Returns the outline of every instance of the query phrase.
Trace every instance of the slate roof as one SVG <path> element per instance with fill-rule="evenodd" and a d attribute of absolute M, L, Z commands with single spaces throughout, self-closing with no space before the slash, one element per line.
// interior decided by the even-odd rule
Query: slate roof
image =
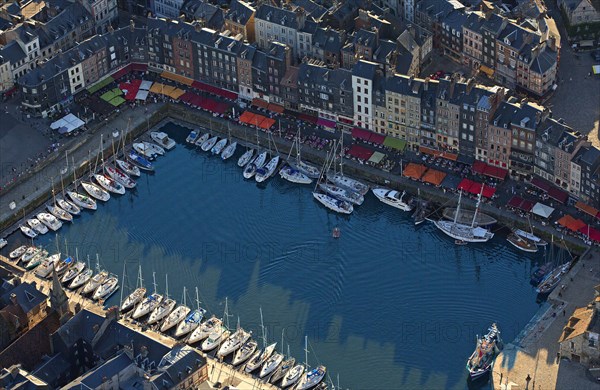
<path fill-rule="evenodd" d="M 532 63 L 530 70 L 540 74 L 542 74 L 546 72 L 554 66 L 557 62 L 557 53 L 551 49 L 546 46 L 536 55 Z"/>
<path fill-rule="evenodd" d="M 32 371 L 32 375 L 34 375 L 47 383 L 51 385 L 56 385 L 56 382 L 61 375 L 66 372 L 70 371 L 71 367 L 69 363 L 63 356 L 60 352 L 50 358 L 46 358 L 41 364 Z"/>
<path fill-rule="evenodd" d="M 122 352 L 104 363 L 72 381 L 72 382 L 62 387 L 62 389 L 74 389 L 78 388 L 95 389 L 99 387 L 103 382 L 103 378 L 111 378 L 119 373 L 127 367 L 134 363 L 133 361 L 127 354 Z"/>
<path fill-rule="evenodd" d="M 410 80 L 408 76 L 396 74 L 392 77 L 387 78 L 385 84 L 386 91 L 388 91 L 396 93 L 413 97 L 421 97 L 421 80 L 417 79 Z"/>
<path fill-rule="evenodd" d="M 485 19 L 479 13 L 473 12 L 468 14 L 467 19 L 464 25 L 464 27 L 478 34 L 481 34 L 481 30 L 483 25 L 484 25 Z"/>
<path fill-rule="evenodd" d="M 415 9 L 416 12 L 419 11 L 428 15 L 432 18 L 436 20 L 443 20 L 451 12 L 455 10 L 462 10 L 466 7 L 458 1 L 451 1 L 429 0 L 422 0 L 416 4 Z"/>
<path fill-rule="evenodd" d="M 219 29 L 223 26 L 224 20 L 223 10 L 219 7 L 207 2 L 200 0 L 188 0 L 183 5 L 180 12 L 185 14 L 187 18 L 195 20 L 201 19 L 205 22 L 204 27 Z"/>
<path fill-rule="evenodd" d="M 377 69 L 379 64 L 370 61 L 360 60 L 353 67 L 351 75 L 370 80 L 373 80 Z"/>
<path fill-rule="evenodd" d="M 229 9 L 225 15 L 225 20 L 230 20 L 238 24 L 242 25 L 246 25 L 256 10 L 251 4 L 240 0 L 234 0 L 229 4 Z"/>
<path fill-rule="evenodd" d="M 12 65 L 17 63 L 26 57 L 26 55 L 19 44 L 15 41 L 11 41 L 11 42 L 1 48 L 0 49 L 0 55 L 3 61 L 1 62 L 10 61 Z"/>
<path fill-rule="evenodd" d="M 341 49 L 343 42 L 343 38 L 342 34 L 338 31 L 332 29 L 318 28 L 315 32 L 313 36 L 312 42 L 313 46 L 315 46 L 328 52 L 339 53 Z"/>
<path fill-rule="evenodd" d="M 501 128 L 504 127 L 509 129 L 513 117 L 518 110 L 517 106 L 507 102 L 502 102 L 494 114 L 492 121 L 493 125 Z"/>
<path fill-rule="evenodd" d="M 44 294 L 38 290 L 34 284 L 24 282 L 18 285 L 13 289 L 1 296 L 2 300 L 6 304 L 10 304 L 11 300 L 11 295 L 14 294 L 16 295 L 17 301 L 25 313 L 29 312 L 36 307 L 46 300 L 48 297 Z"/>
<path fill-rule="evenodd" d="M 284 9 L 278 8 L 269 4 L 262 4 L 257 10 L 255 15 L 255 19 L 259 19 L 263 20 L 268 21 L 275 24 L 298 30 L 301 27 L 298 22 L 296 15 L 293 11 Z"/>
<path fill-rule="evenodd" d="M 87 10 L 81 3 L 75 2 L 45 24 L 44 24 L 42 28 L 48 35 L 44 37 L 44 41 L 42 41 L 42 36 L 40 36 L 40 46 L 43 47 L 50 45 L 55 41 L 75 31 L 76 26 L 84 23 L 91 18 L 91 14 Z"/>
<path fill-rule="evenodd" d="M 44 389 L 49 388 L 47 384 L 38 378 L 30 374 L 26 371 L 20 368 L 20 364 L 5 368 L 0 373 L 0 386 L 4 389 L 16 389 L 23 390 Z M 13 377 L 11 371 L 15 370 L 18 373 Z"/>
<path fill-rule="evenodd" d="M 327 85 L 334 90 L 339 89 L 348 90 L 352 90 L 352 79 L 351 81 L 352 74 L 349 70 L 341 68 L 335 69 L 330 69 L 325 67 L 307 63 L 301 63 L 298 68 L 298 74 L 297 79 L 299 84 L 306 82 L 313 84 Z"/>
<path fill-rule="evenodd" d="M 354 35 L 354 44 L 356 44 L 364 46 L 369 47 L 374 50 L 377 45 L 378 40 L 378 36 L 376 32 L 369 30 L 363 29 L 359 29 L 361 30 L 356 31 Z"/>
<path fill-rule="evenodd" d="M 505 19 L 498 15 L 494 13 L 493 13 L 486 19 L 482 26 L 482 30 L 485 30 L 491 32 L 494 36 L 498 36 L 500 33 L 502 29 Z"/>
<path fill-rule="evenodd" d="M 327 14 L 328 10 L 324 7 L 310 0 L 292 0 L 290 3 L 305 10 L 306 14 L 316 20 L 320 20 Z"/>
<path fill-rule="evenodd" d="M 200 367 L 206 364 L 206 359 L 194 349 L 188 346 L 180 346 L 174 348 L 164 355 L 157 367 L 159 374 L 151 378 L 149 381 L 161 389 L 164 385 L 172 387 L 184 380 L 193 372 Z"/>

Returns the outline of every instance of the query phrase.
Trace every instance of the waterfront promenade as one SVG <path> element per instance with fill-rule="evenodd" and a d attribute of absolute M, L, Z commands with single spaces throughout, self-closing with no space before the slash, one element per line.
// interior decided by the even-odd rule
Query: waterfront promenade
<path fill-rule="evenodd" d="M 581 365 L 557 358 L 559 350 L 558 340 L 570 316 L 576 308 L 586 306 L 594 298 L 594 287 L 600 283 L 600 251 L 596 248 L 586 253 L 563 280 L 564 289 L 557 289 L 548 297 L 548 305 L 543 307 L 514 341 L 504 340 L 506 344 L 504 349 L 496 359 L 491 380 L 493 390 L 526 389 L 537 390 L 556 389 L 574 389 L 585 390 L 600 389 L 600 384 L 590 381 Z M 529 386 L 526 381 L 527 377 L 531 378 Z"/>

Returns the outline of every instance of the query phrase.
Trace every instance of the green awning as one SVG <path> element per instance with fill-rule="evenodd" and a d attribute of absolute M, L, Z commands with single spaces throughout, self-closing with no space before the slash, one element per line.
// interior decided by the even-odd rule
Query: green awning
<path fill-rule="evenodd" d="M 124 103 L 125 101 L 125 99 L 120 96 L 116 96 L 109 102 L 110 104 L 116 107 Z"/>
<path fill-rule="evenodd" d="M 110 76 L 108 76 L 92 86 L 87 89 L 90 94 L 92 94 L 103 88 L 113 82 L 115 80 Z"/>
<path fill-rule="evenodd" d="M 404 140 L 389 136 L 387 136 L 384 141 L 383 145 L 387 147 L 401 151 L 405 149 L 406 145 L 406 141 Z"/>
<path fill-rule="evenodd" d="M 374 163 L 374 164 L 378 164 L 384 159 L 386 155 L 380 152 L 377 151 L 373 153 L 373 154 L 368 161 Z"/>
<path fill-rule="evenodd" d="M 105 101 L 110 102 L 115 96 L 114 92 L 112 90 L 107 92 L 102 95 L 101 94 L 101 99 Z"/>

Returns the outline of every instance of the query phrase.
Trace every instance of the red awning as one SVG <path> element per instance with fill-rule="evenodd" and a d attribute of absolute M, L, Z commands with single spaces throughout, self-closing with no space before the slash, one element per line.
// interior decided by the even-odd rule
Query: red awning
<path fill-rule="evenodd" d="M 514 208 L 520 208 L 518 207 L 522 204 L 523 200 L 521 197 L 517 196 L 513 196 L 509 201 L 507 204 L 507 206 Z"/>
<path fill-rule="evenodd" d="M 132 63 L 131 66 L 131 71 L 135 71 L 144 72 L 148 70 L 148 66 L 147 64 L 137 63 Z"/>
<path fill-rule="evenodd" d="M 384 142 L 386 137 L 384 135 L 376 133 L 371 133 L 369 140 L 369 142 L 379 145 L 382 145 Z"/>
<path fill-rule="evenodd" d="M 533 202 L 528 200 L 524 200 L 521 205 L 520 208 L 520 209 L 524 211 L 529 212 L 531 211 L 535 203 Z"/>
<path fill-rule="evenodd" d="M 319 118 L 317 122 L 317 125 L 323 126 L 328 128 L 335 129 L 336 127 L 336 122 L 334 121 L 328 120 L 323 118 Z"/>
<path fill-rule="evenodd" d="M 120 89 L 125 92 L 125 96 L 124 96 L 126 100 L 135 100 L 136 96 L 138 92 L 142 81 L 138 79 L 134 79 L 129 82 L 123 82 L 119 84 L 119 89 Z"/>
<path fill-rule="evenodd" d="M 478 182 L 473 182 L 473 183 L 469 189 L 468 190 L 470 193 L 478 195 L 482 190 L 483 186 L 483 184 Z"/>
<path fill-rule="evenodd" d="M 482 196 L 486 197 L 487 198 L 492 198 L 496 191 L 496 188 L 485 185 L 484 186 Z"/>
<path fill-rule="evenodd" d="M 267 111 L 268 110 L 275 113 L 283 113 L 284 111 L 284 107 L 280 105 L 273 103 L 269 103 L 267 107 Z"/>
<path fill-rule="evenodd" d="M 459 184 L 457 188 L 458 190 L 469 191 L 470 187 L 472 186 L 474 182 L 468 179 L 464 178 Z"/>
<path fill-rule="evenodd" d="M 536 177 L 531 180 L 530 184 L 547 193 L 550 188 L 552 186 L 547 182 L 546 181 Z"/>
<path fill-rule="evenodd" d="M 440 156 L 441 152 L 437 150 L 429 148 L 422 146 L 419 147 L 419 152 L 422 153 L 432 155 L 438 157 L 436 156 Z"/>
<path fill-rule="evenodd" d="M 578 231 L 591 239 L 589 240 L 597 241 L 595 242 L 600 242 L 600 231 L 588 225 L 581 227 Z"/>
<path fill-rule="evenodd" d="M 254 98 L 251 103 L 251 105 L 255 106 L 255 107 L 267 109 L 269 103 L 264 100 L 258 98 Z"/>
<path fill-rule="evenodd" d="M 299 113 L 297 117 L 301 120 L 315 124 L 317 123 L 318 119 L 317 117 L 313 116 L 303 113 Z"/>
<path fill-rule="evenodd" d="M 565 193 L 567 192 L 561 190 L 554 186 L 552 186 L 548 191 L 548 196 L 563 204 L 567 201 L 568 197 L 568 193 Z"/>
<path fill-rule="evenodd" d="M 348 154 L 356 158 L 363 160 L 367 160 L 371 157 L 374 152 L 374 151 L 360 145 L 353 145 L 349 151 L 348 150 Z"/>
<path fill-rule="evenodd" d="M 504 180 L 508 172 L 506 169 L 504 169 L 497 167 L 489 165 L 488 164 L 483 172 L 484 175 L 502 180 Z"/>
<path fill-rule="evenodd" d="M 129 73 L 130 73 L 131 69 L 131 64 L 130 64 L 126 66 L 112 74 L 112 78 L 115 80 L 117 80 Z"/>
<path fill-rule="evenodd" d="M 587 225 L 584 222 L 578 219 L 573 218 L 572 216 L 567 214 L 568 215 L 565 215 L 557 221 L 557 223 L 575 232 Z"/>
<path fill-rule="evenodd" d="M 352 130 L 352 137 L 356 139 L 360 139 L 366 141 L 370 140 L 371 133 L 367 130 L 358 127 L 354 127 Z"/>
<path fill-rule="evenodd" d="M 485 162 L 481 161 L 475 161 L 472 166 L 472 171 L 475 173 L 479 174 L 483 174 L 487 166 L 487 165 Z"/>
<path fill-rule="evenodd" d="M 221 88 L 217 87 L 198 81 L 194 81 L 192 84 L 193 88 L 200 90 L 220 96 L 229 99 L 234 100 L 238 98 L 238 94 Z"/>

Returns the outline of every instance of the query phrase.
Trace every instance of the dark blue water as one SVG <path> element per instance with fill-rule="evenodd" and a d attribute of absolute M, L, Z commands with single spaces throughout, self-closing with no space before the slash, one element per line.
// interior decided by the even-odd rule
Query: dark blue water
<path fill-rule="evenodd" d="M 77 246 L 81 257 L 99 255 L 103 266 L 120 276 L 126 262 L 130 281 L 134 283 L 138 263 L 142 264 L 146 285 L 151 289 L 152 271 L 156 272 L 159 291 L 164 291 L 167 273 L 170 295 L 180 300 L 184 285 L 189 289 L 188 302 L 193 299 L 195 286 L 199 288 L 202 305 L 220 316 L 227 296 L 232 327 L 239 317 L 242 325 L 260 335 L 259 306 L 263 310 L 268 339 L 281 342 L 281 333 L 285 329 L 285 342 L 299 361 L 304 359 L 304 335 L 309 335 L 309 364 L 325 363 L 334 379 L 338 373 L 342 387 L 392 389 L 437 388 L 466 388 L 465 361 L 474 348 L 476 334 L 483 333 L 491 322 L 497 321 L 506 341 L 511 341 L 536 311 L 535 292 L 528 282 L 533 261 L 542 261 L 542 254 L 529 256 L 512 249 L 499 233 L 488 245 L 455 246 L 453 241 L 428 224 L 415 228 L 408 214 L 382 204 L 371 193 L 350 217 L 340 217 L 329 212 L 313 199 L 310 186 L 302 187 L 284 181 L 277 176 L 263 185 L 243 180 L 236 156 L 227 162 L 182 144 L 189 130 L 169 124 L 166 129 L 180 144 L 168 155 L 157 160 L 155 174 L 142 176 L 135 191 L 120 197 L 115 196 L 95 212 L 86 212 L 60 231 L 61 251 L 66 238 L 71 254 Z M 48 235 L 37 242 L 55 248 L 55 237 Z M 330 234 L 336 225 L 341 229 L 341 239 L 333 239 Z M 108 303 L 118 304 L 118 292 Z"/>

